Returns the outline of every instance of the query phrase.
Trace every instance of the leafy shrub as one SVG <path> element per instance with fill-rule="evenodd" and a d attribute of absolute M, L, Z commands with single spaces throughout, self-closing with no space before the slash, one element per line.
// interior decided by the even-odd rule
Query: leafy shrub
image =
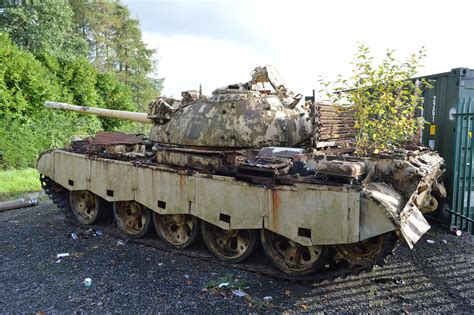
<path fill-rule="evenodd" d="M 346 106 L 351 106 L 355 111 L 356 135 L 356 143 L 357 153 L 364 154 L 390 149 L 413 141 L 414 136 L 418 129 L 423 127 L 423 117 L 416 117 L 416 111 L 423 103 L 422 88 L 430 88 L 430 84 L 426 80 L 416 81 L 412 79 L 416 74 L 426 53 L 423 48 L 418 52 L 411 55 L 404 61 L 396 60 L 394 51 L 388 50 L 385 57 L 380 64 L 376 65 L 373 58 L 370 54 L 369 48 L 362 44 L 358 48 L 358 52 L 354 58 L 352 76 L 347 79 L 340 77 L 334 82 L 321 82 L 325 88 L 326 96 L 334 103 L 341 106 L 342 110 Z M 328 90 L 332 87 L 332 91 Z"/>

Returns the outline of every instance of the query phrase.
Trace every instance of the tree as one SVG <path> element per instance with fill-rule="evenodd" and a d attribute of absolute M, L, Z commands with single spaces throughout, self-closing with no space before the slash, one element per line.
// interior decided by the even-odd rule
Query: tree
<path fill-rule="evenodd" d="M 380 64 L 376 65 L 368 47 L 361 43 L 358 48 L 358 52 L 354 58 L 352 76 L 346 80 L 340 76 L 334 83 L 321 81 L 326 96 L 342 110 L 349 106 L 355 111 L 356 143 L 356 154 L 367 154 L 384 150 L 388 150 L 412 142 L 418 129 L 423 127 L 424 121 L 422 117 L 416 117 L 416 111 L 422 104 L 423 99 L 422 95 L 423 89 L 432 87 L 425 79 L 418 81 L 413 79 L 421 66 L 421 61 L 427 55 L 424 48 L 408 57 L 405 61 L 396 60 L 394 50 L 387 50 L 386 55 Z M 328 93 L 331 88 L 333 93 Z"/>
<path fill-rule="evenodd" d="M 83 1 L 69 0 L 74 11 L 74 19 L 77 25 L 76 30 L 89 42 L 89 57 L 94 66 L 102 72 L 111 72 L 122 82 L 131 87 L 133 100 L 139 110 L 144 111 L 148 103 L 159 95 L 161 88 L 161 80 L 148 77 L 156 70 L 156 62 L 153 56 L 156 51 L 147 48 L 143 40 L 138 20 L 131 18 L 129 9 L 118 1 L 109 0 L 101 1 Z"/>
<path fill-rule="evenodd" d="M 73 12 L 73 18 L 72 16 L 75 31 L 82 36 L 82 38 L 86 39 L 87 33 L 87 20 L 89 5 L 87 0 L 69 0 L 69 4 Z"/>
<path fill-rule="evenodd" d="M 0 32 L 4 32 L 10 35 L 10 37 L 15 43 L 36 54 L 47 53 L 56 57 L 70 59 L 85 54 L 87 50 L 87 45 L 83 38 L 77 35 L 74 30 L 73 17 L 73 12 L 68 4 L 67 0 L 44 0 L 40 1 L 10 1 L 5 8 L 4 12 L 0 16 Z"/>

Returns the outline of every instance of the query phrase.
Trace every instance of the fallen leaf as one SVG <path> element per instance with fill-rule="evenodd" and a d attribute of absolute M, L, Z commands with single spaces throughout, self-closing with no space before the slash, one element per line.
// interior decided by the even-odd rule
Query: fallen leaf
<path fill-rule="evenodd" d="M 297 306 L 305 311 L 309 310 L 308 309 L 308 305 L 304 304 L 300 304 Z"/>

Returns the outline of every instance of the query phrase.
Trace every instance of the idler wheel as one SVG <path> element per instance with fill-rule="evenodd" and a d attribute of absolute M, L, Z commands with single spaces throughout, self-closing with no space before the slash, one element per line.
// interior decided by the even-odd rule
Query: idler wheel
<path fill-rule="evenodd" d="M 308 275 L 314 273 L 326 263 L 328 250 L 326 246 L 321 246 L 317 245 L 313 246 L 304 246 L 278 234 L 262 228 L 261 233 L 261 243 L 265 253 L 271 262 L 281 271 L 287 274 L 294 275 Z"/>
<path fill-rule="evenodd" d="M 420 208 L 423 214 L 434 212 L 438 207 L 438 202 L 435 197 L 431 196 L 433 195 L 428 194 L 424 199 L 422 204 Z"/>
<path fill-rule="evenodd" d="M 241 229 L 237 229 L 225 230 L 202 220 L 201 223 L 201 231 L 203 239 L 209 251 L 216 257 L 224 261 L 231 263 L 239 263 L 249 257 L 255 247 L 256 243 L 257 234 L 255 230 Z"/>
<path fill-rule="evenodd" d="M 70 191 L 70 205 L 74 216 L 79 223 L 86 225 L 90 225 L 94 223 L 98 220 L 100 212 L 100 208 L 99 197 L 91 192 L 86 190 L 81 190 L 77 191 Z"/>
<path fill-rule="evenodd" d="M 363 266 L 370 266 L 381 263 L 381 261 L 385 255 L 386 249 L 393 249 L 396 243 L 391 241 L 392 236 L 390 233 L 381 235 L 364 240 L 357 243 L 335 245 L 335 249 L 337 250 L 336 256 L 336 260 L 344 260 L 348 263 L 350 267 Z"/>
<path fill-rule="evenodd" d="M 142 205 L 134 201 L 117 201 L 119 202 L 114 202 L 113 207 L 114 217 L 118 228 L 130 238 L 139 238 L 145 235 L 148 231 L 151 225 L 151 214 L 149 209 Z"/>
<path fill-rule="evenodd" d="M 161 240 L 170 247 L 181 249 L 187 248 L 195 242 L 199 235 L 199 220 L 194 216 L 186 214 L 181 214 L 161 215 L 153 211 L 153 220 L 156 231 Z"/>

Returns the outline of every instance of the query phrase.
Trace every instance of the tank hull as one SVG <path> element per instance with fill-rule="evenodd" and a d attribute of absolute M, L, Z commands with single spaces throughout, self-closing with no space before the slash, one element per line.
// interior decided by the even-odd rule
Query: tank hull
<path fill-rule="evenodd" d="M 430 227 L 420 211 L 414 203 L 427 189 L 415 191 L 408 200 L 391 186 L 382 182 L 373 182 L 365 186 L 345 184 L 337 185 L 326 185 L 310 183 L 294 183 L 290 185 L 265 185 L 249 183 L 232 177 L 178 169 L 166 165 L 152 164 L 140 164 L 135 161 L 125 161 L 76 153 L 65 150 L 55 150 L 44 153 L 38 160 L 37 167 L 40 173 L 70 191 L 87 190 L 110 202 L 133 200 L 159 214 L 189 214 L 223 229 L 266 229 L 272 231 L 304 246 L 346 244 L 355 243 L 392 231 L 398 231 L 411 248 Z M 430 174 L 426 174 L 417 186 L 431 185 L 436 181 L 442 162 L 440 158 L 431 163 Z"/>

